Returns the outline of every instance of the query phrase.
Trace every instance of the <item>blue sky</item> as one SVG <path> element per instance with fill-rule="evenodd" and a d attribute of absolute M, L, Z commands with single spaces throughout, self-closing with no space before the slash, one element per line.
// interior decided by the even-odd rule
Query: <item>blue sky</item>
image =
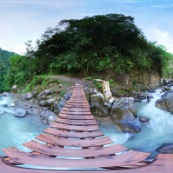
<path fill-rule="evenodd" d="M 164 45 L 168 51 L 173 53 L 173 0 L 106 0 L 0 0 L 0 19 L 1 23 L 0 28 L 0 46 L 1 48 L 19 53 L 23 53 L 25 50 L 25 44 L 28 40 L 32 40 L 34 44 L 34 42 L 41 37 L 41 36 L 48 27 L 55 27 L 61 20 L 66 19 L 78 19 L 82 18 L 86 16 L 91 16 L 101 14 L 118 13 L 131 16 L 135 18 L 135 24 L 141 29 L 148 40 L 152 41 L 156 41 L 160 44 Z"/>

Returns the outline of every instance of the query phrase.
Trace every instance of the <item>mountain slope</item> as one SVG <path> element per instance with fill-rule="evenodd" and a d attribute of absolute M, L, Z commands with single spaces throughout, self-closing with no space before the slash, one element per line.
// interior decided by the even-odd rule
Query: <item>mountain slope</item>
<path fill-rule="evenodd" d="M 8 58 L 14 55 L 15 53 L 5 50 L 4 50 L 0 48 L 0 62 L 4 64 L 2 65 L 8 65 Z"/>

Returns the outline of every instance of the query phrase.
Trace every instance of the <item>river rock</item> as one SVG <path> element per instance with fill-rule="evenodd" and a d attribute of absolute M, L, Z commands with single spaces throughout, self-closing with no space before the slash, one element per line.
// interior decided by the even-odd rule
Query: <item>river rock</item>
<path fill-rule="evenodd" d="M 46 101 L 47 103 L 48 108 L 49 107 L 57 100 L 55 98 L 51 98 Z"/>
<path fill-rule="evenodd" d="M 108 110 L 106 106 L 105 105 L 105 99 L 102 93 L 98 92 L 97 94 L 90 95 L 90 103 L 91 111 L 94 115 L 101 116 L 107 116 L 108 114 Z"/>
<path fill-rule="evenodd" d="M 123 131 L 128 132 L 139 132 L 141 130 L 141 126 L 139 121 L 135 116 L 136 113 L 134 105 L 134 101 L 130 101 L 129 98 L 121 98 L 116 100 L 112 106 L 110 113 L 110 115 L 114 123 L 118 125 Z"/>
<path fill-rule="evenodd" d="M 145 116 L 140 116 L 138 117 L 139 121 L 144 123 L 149 121 L 151 119 Z"/>
<path fill-rule="evenodd" d="M 157 92 L 153 89 L 148 89 L 148 91 L 147 89 L 148 93 L 153 93 Z"/>
<path fill-rule="evenodd" d="M 113 104 L 115 100 L 115 98 L 111 97 L 109 100 L 109 104 Z"/>
<path fill-rule="evenodd" d="M 168 111 L 173 114 L 173 91 L 169 91 L 165 92 L 162 96 L 161 99 L 160 99 L 156 101 L 156 105 L 157 107 Z"/>
<path fill-rule="evenodd" d="M 17 93 L 18 89 L 18 86 L 17 85 L 13 85 L 11 89 L 13 93 Z"/>
<path fill-rule="evenodd" d="M 72 94 L 72 92 L 67 92 L 63 97 L 66 101 L 69 100 Z"/>
<path fill-rule="evenodd" d="M 5 92 L 1 94 L 0 93 L 0 97 L 5 97 L 10 94 L 6 92 Z"/>
<path fill-rule="evenodd" d="M 8 104 L 4 104 L 3 107 L 9 107 L 9 105 Z"/>
<path fill-rule="evenodd" d="M 84 89 L 86 97 L 89 103 L 90 97 L 90 89 L 87 87 L 84 88 Z"/>
<path fill-rule="evenodd" d="M 27 111 L 24 109 L 18 108 L 17 110 L 16 108 L 15 115 L 15 116 L 21 118 L 26 116 L 27 115 Z"/>
<path fill-rule="evenodd" d="M 102 91 L 105 98 L 108 103 L 109 101 L 110 98 L 111 100 L 112 94 L 110 90 L 109 82 L 107 81 L 103 81 L 102 86 Z"/>
<path fill-rule="evenodd" d="M 40 106 L 45 107 L 47 106 L 47 104 L 46 100 L 40 100 L 39 103 Z"/>
<path fill-rule="evenodd" d="M 43 92 L 46 96 L 51 95 L 52 91 L 48 89 L 49 90 L 46 90 Z"/>
<path fill-rule="evenodd" d="M 33 98 L 33 94 L 30 92 L 29 92 L 25 94 L 24 99 L 27 100 L 31 100 Z"/>
<path fill-rule="evenodd" d="M 147 93 L 147 99 L 149 99 L 153 98 L 153 95 L 151 93 Z"/>
<path fill-rule="evenodd" d="M 158 152 L 164 154 L 173 154 L 173 144 L 165 144 L 163 145 L 157 149 Z"/>
<path fill-rule="evenodd" d="M 53 110 L 54 112 L 59 114 L 61 110 L 62 110 L 66 103 L 66 101 L 63 97 L 60 101 L 61 102 L 56 102 L 58 101 L 54 102 L 53 106 Z"/>

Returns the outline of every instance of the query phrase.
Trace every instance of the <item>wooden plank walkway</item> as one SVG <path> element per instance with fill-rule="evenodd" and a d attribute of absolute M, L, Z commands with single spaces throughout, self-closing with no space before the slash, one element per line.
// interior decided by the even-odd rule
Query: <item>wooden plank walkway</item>
<path fill-rule="evenodd" d="M 150 163 L 147 159 L 150 153 L 141 152 L 130 150 L 118 144 L 114 144 L 110 138 L 105 136 L 99 129 L 94 117 L 91 113 L 89 108 L 89 104 L 87 100 L 82 86 L 78 85 L 75 85 L 72 96 L 56 119 L 52 123 L 49 128 L 45 129 L 43 133 L 36 137 L 37 140 L 30 141 L 23 144 L 26 147 L 32 151 L 30 152 L 23 152 L 14 147 L 3 149 L 6 156 L 1 158 L 0 165 L 0 173 L 35 173 L 48 173 L 52 172 L 73 173 L 92 173 L 90 172 L 99 173 L 107 173 L 111 172 L 120 173 L 132 173 L 136 172 L 145 173 L 173 173 L 173 155 L 163 155 L 161 154 L 157 156 L 156 161 Z M 30 165 L 30 169 L 20 168 L 19 165 L 21 166 Z"/>

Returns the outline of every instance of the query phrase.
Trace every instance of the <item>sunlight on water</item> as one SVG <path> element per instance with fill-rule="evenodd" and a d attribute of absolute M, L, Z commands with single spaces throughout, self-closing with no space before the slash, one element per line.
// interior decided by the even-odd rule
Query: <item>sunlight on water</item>
<path fill-rule="evenodd" d="M 13 100 L 12 96 L 7 96 L 5 97 L 0 97 L 0 113 L 1 111 L 0 118 L 0 148 L 3 148 L 10 147 L 14 146 L 22 150 L 28 151 L 27 150 L 27 149 L 21 145 L 23 143 L 28 141 L 32 139 L 40 133 L 42 132 L 45 126 L 37 119 L 33 116 L 28 116 L 24 118 L 18 118 L 14 116 L 15 108 L 16 107 L 5 107 L 2 105 L 6 104 L 10 104 L 14 101 Z M 4 154 L 3 153 L 1 149 L 0 151 L 0 155 Z"/>

